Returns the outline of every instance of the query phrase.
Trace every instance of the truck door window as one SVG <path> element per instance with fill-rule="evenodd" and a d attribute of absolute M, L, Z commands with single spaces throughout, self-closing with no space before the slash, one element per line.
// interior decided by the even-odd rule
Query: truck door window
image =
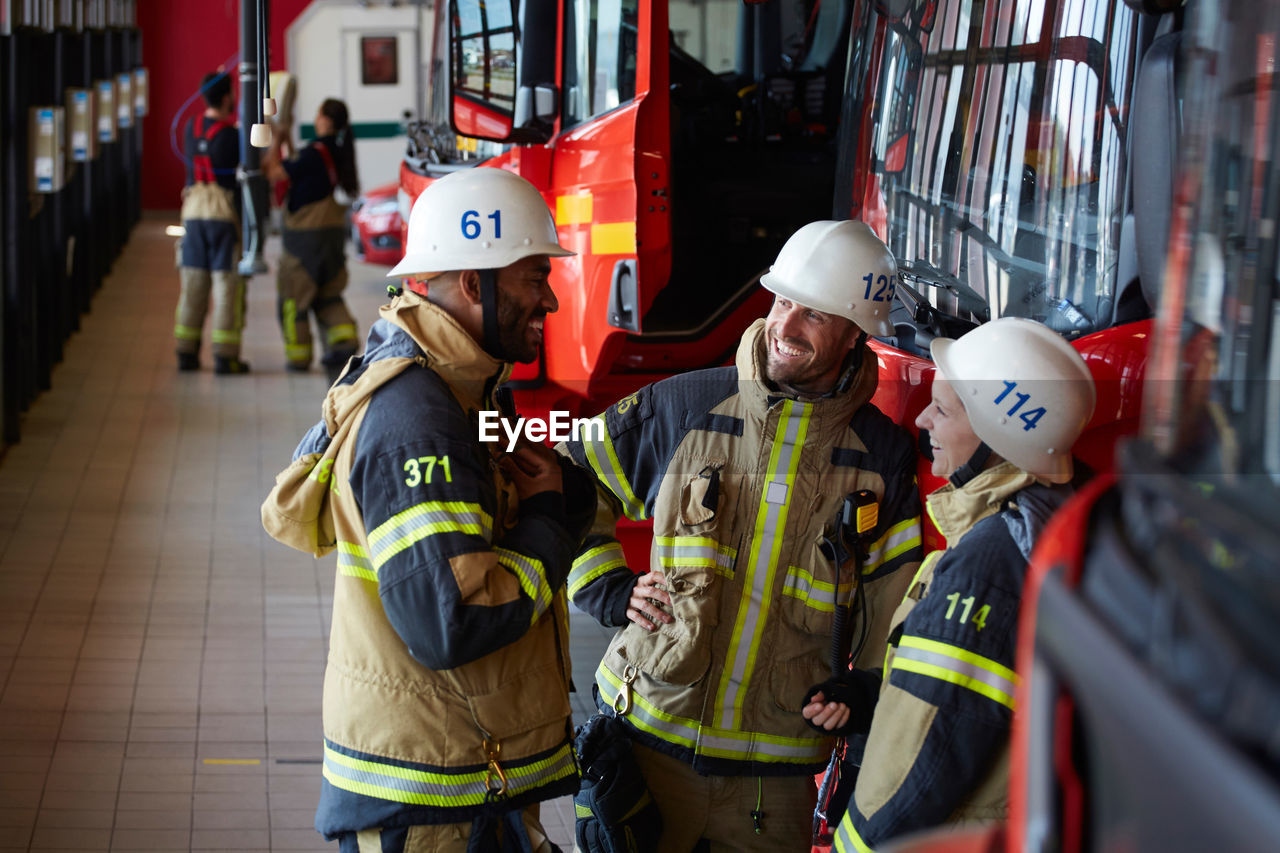
<path fill-rule="evenodd" d="M 636 92 L 636 71 L 638 0 L 572 0 L 567 6 L 564 113 L 563 125 L 566 129 L 611 110 L 631 100 Z"/>
<path fill-rule="evenodd" d="M 475 2 L 453 3 L 453 11 L 457 15 L 452 56 L 455 67 L 455 92 L 509 113 L 513 110 L 515 90 L 515 32 L 511 3 L 499 0 L 493 3 Z"/>
<path fill-rule="evenodd" d="M 946 314 L 976 320 L 1005 315 L 1035 318 L 1070 336 L 1107 326 L 1115 292 L 1120 230 L 1125 211 L 1127 117 L 1137 48 L 1137 16 L 1122 4 L 1088 0 L 1059 4 L 940 0 L 926 27 L 919 3 L 901 19 L 888 20 L 871 122 L 871 152 L 875 163 L 861 215 L 884 233 L 897 258 L 921 274 L 913 285 Z"/>

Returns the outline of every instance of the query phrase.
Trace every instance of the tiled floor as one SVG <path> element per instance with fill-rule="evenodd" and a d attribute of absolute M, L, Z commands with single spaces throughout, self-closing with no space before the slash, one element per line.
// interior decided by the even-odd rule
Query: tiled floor
<path fill-rule="evenodd" d="M 129 850 L 336 850 L 310 828 L 319 786 L 320 692 L 331 605 L 333 558 L 315 560 L 274 543 L 260 529 L 259 505 L 301 434 L 318 418 L 324 376 L 284 373 L 272 278 L 260 275 L 251 281 L 245 353 L 255 372 L 240 378 L 175 372 L 171 334 L 177 287 L 171 239 L 162 232 L 174 219 L 149 216 L 139 224 L 54 372 L 52 389 L 39 396 L 22 419 L 22 441 L 4 451 L 0 469 L 0 850 L 124 851 Z M 365 331 L 385 297 L 384 269 L 353 263 L 348 300 Z M 572 645 L 578 684 L 588 687 L 608 633 L 583 614 L 575 614 Z M 545 806 L 543 819 L 557 844 L 570 845 L 572 810 L 567 798 Z M 576 716 L 588 712 L 589 697 L 573 696 Z"/>

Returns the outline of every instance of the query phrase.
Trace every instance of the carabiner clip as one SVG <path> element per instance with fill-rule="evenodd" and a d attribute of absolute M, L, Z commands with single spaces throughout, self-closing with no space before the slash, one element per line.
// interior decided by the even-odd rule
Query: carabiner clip
<path fill-rule="evenodd" d="M 621 687 L 613 703 L 613 708 L 617 716 L 624 716 L 631 708 L 631 686 L 638 675 L 638 670 L 633 664 L 628 664 L 624 670 Z"/>
<path fill-rule="evenodd" d="M 483 742 L 488 761 L 486 781 L 487 792 L 485 798 L 491 801 L 505 796 L 508 786 L 508 781 L 504 771 L 498 760 L 500 753 L 500 742 L 491 742 L 487 737 Z"/>

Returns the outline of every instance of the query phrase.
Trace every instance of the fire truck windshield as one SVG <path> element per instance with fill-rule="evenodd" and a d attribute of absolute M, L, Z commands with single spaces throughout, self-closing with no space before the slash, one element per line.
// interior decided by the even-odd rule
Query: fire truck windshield
<path fill-rule="evenodd" d="M 843 129 L 859 138 L 873 164 L 865 179 L 853 178 L 853 211 L 886 239 L 904 269 L 904 281 L 934 307 L 930 313 L 975 322 L 1010 315 L 1038 319 L 1071 338 L 1111 325 L 1116 294 L 1128 166 L 1125 145 L 1138 39 L 1139 17 L 1122 3 L 1091 1 L 997 3 L 980 0 L 917 0 L 913 3 L 876 3 L 861 22 L 863 47 L 850 62 L 850 75 L 869 75 L 860 120 Z M 908 9 L 892 15 L 890 5 Z"/>
<path fill-rule="evenodd" d="M 1277 222 L 1280 216 L 1280 84 L 1275 71 L 1280 52 L 1280 6 L 1269 0 L 1200 0 L 1183 39 L 1187 128 L 1178 199 L 1187 203 L 1177 209 L 1152 370 L 1159 376 L 1178 376 L 1177 382 L 1148 382 L 1147 430 L 1172 464 L 1206 484 L 1234 486 L 1251 509 L 1274 523 L 1280 504 L 1280 264 L 1277 260 Z"/>

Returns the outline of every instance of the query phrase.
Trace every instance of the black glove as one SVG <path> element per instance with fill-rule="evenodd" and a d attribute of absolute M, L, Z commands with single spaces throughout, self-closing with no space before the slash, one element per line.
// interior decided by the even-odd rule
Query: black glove
<path fill-rule="evenodd" d="M 625 724 L 615 717 L 597 713 L 576 731 L 575 746 L 582 772 L 580 790 L 574 798 L 576 815 L 575 834 L 578 848 L 586 853 L 653 853 L 662 831 L 662 817 L 631 752 L 631 741 Z"/>
<path fill-rule="evenodd" d="M 817 693 L 823 693 L 825 702 L 836 702 L 846 705 L 850 711 L 850 717 L 844 726 L 829 730 L 806 720 L 811 727 L 823 733 L 843 737 L 858 734 L 865 734 L 869 731 L 881 684 L 881 677 L 875 671 L 854 669 L 809 688 L 801 705 L 809 705 Z"/>

